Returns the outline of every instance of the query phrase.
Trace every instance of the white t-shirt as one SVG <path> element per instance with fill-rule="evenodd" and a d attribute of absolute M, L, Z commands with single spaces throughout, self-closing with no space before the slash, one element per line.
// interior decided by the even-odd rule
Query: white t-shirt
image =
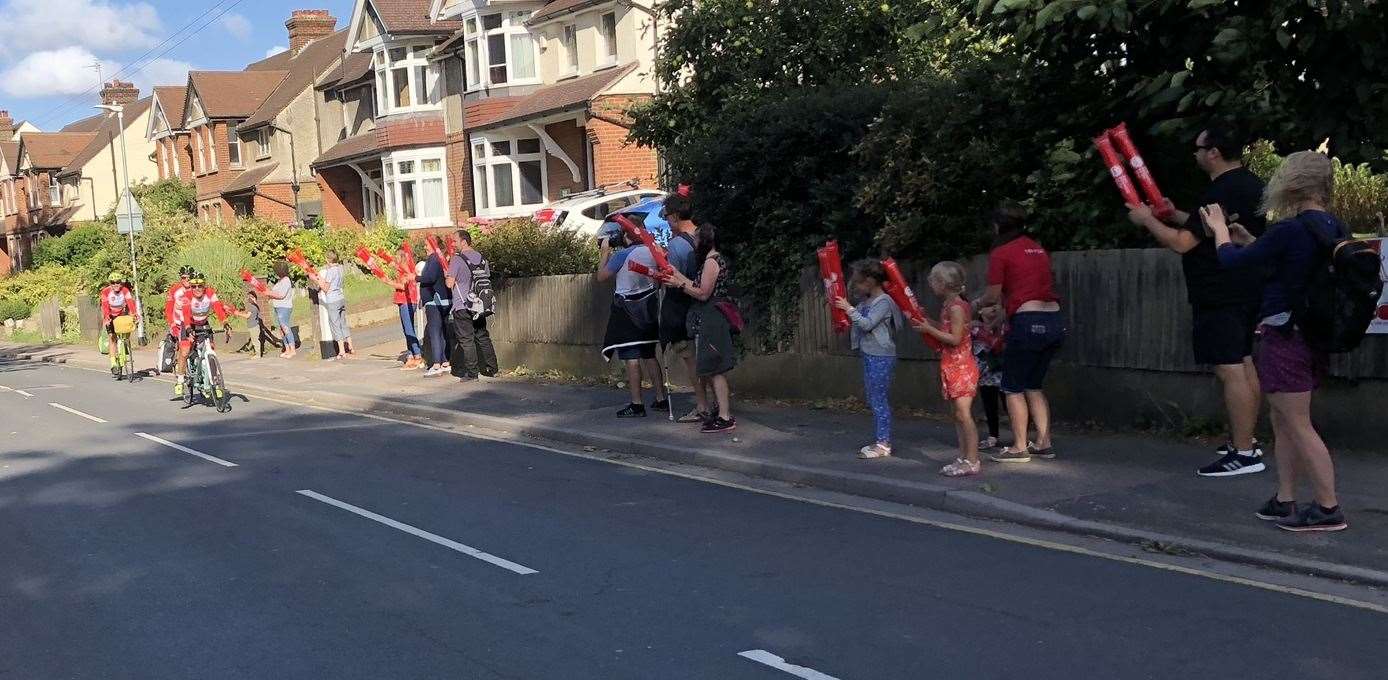
<path fill-rule="evenodd" d="M 326 285 L 322 293 L 322 301 L 326 303 L 334 303 L 344 301 L 343 284 L 343 267 L 339 264 L 334 264 L 323 269 L 321 273 L 321 277 Z"/>
<path fill-rule="evenodd" d="M 288 277 L 282 277 L 273 285 L 272 290 L 275 294 L 285 296 L 281 299 L 271 298 L 271 303 L 273 308 L 292 308 L 294 303 L 292 293 L 292 280 Z"/>

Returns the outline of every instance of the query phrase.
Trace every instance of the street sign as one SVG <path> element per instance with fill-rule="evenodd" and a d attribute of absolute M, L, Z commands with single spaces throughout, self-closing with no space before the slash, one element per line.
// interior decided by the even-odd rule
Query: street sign
<path fill-rule="evenodd" d="M 117 229 L 119 234 L 130 234 L 133 223 L 133 231 L 137 233 L 142 232 L 144 227 L 144 214 L 138 200 L 134 200 L 127 188 L 120 198 L 116 206 Z M 130 211 L 127 212 L 127 205 Z"/>

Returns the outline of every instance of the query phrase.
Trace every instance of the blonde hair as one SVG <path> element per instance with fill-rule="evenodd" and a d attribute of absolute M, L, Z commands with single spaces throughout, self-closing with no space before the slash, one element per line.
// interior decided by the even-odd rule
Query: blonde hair
<path fill-rule="evenodd" d="M 1324 206 L 1328 207 L 1333 197 L 1334 189 L 1334 167 L 1328 155 L 1314 151 L 1300 151 L 1287 156 L 1268 183 L 1263 198 L 1263 210 L 1271 217 L 1287 217 L 1296 214 L 1307 201 L 1318 201 Z"/>
<path fill-rule="evenodd" d="M 961 294 L 965 291 L 966 272 L 963 266 L 956 262 L 950 261 L 945 261 L 937 264 L 931 269 L 928 278 L 932 284 L 938 283 L 943 287 L 953 292 Z"/>

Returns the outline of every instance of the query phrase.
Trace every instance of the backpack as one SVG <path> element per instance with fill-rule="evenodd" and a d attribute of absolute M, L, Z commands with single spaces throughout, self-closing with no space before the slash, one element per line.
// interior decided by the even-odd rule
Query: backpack
<path fill-rule="evenodd" d="M 1309 347 L 1328 353 L 1344 353 L 1352 351 L 1360 345 L 1374 317 L 1383 291 L 1382 266 L 1380 255 L 1368 242 L 1339 235 L 1334 240 L 1303 219 L 1302 224 L 1321 246 L 1321 259 L 1312 269 L 1309 280 L 1300 298 L 1293 301 L 1293 321 L 1301 330 Z"/>
<path fill-rule="evenodd" d="M 470 271 L 471 283 L 465 307 L 475 318 L 482 318 L 495 314 L 495 296 L 491 280 L 491 272 L 489 263 L 484 256 L 476 265 L 464 257 L 464 262 Z"/>

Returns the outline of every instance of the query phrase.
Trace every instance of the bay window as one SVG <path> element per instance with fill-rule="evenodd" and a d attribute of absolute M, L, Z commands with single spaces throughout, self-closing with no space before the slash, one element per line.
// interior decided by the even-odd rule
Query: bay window
<path fill-rule="evenodd" d="M 448 202 L 446 186 L 444 155 L 442 149 L 426 149 L 392 153 L 382 159 L 383 186 L 386 197 L 386 208 L 392 223 L 403 228 L 436 226 L 448 223 Z"/>
<path fill-rule="evenodd" d="M 485 87 L 518 84 L 539 84 L 538 48 L 525 23 L 531 12 L 504 12 L 471 17 L 464 21 L 466 74 L 467 89 L 473 90 Z"/>
<path fill-rule="evenodd" d="M 389 47 L 377 50 L 373 57 L 376 82 L 376 111 L 383 115 L 411 111 L 437 109 L 442 97 L 442 76 L 439 62 L 431 63 L 426 56 L 431 46 L 427 44 Z"/>
<path fill-rule="evenodd" d="M 472 158 L 477 211 L 479 215 L 499 215 L 522 214 L 545 203 L 545 163 L 542 145 L 538 138 L 510 138 L 502 136 L 489 136 L 485 138 L 474 137 L 472 143 Z"/>

